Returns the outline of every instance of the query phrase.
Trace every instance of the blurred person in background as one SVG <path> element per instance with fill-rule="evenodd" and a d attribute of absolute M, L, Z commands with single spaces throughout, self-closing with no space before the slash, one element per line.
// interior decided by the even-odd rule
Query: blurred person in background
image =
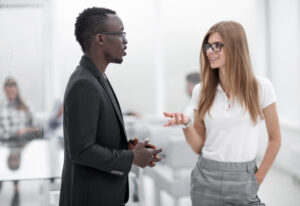
<path fill-rule="evenodd" d="M 153 166 L 161 159 L 155 156 L 163 150 L 155 148 L 147 142 L 139 142 L 137 138 L 128 141 L 121 112 L 121 108 L 113 89 L 105 73 L 107 66 L 111 63 L 122 63 L 123 58 L 126 54 L 127 42 L 122 21 L 118 16 L 115 11 L 109 9 L 93 7 L 86 9 L 80 13 L 76 20 L 75 27 L 75 36 L 81 47 L 84 54 L 81 59 L 79 64 L 71 76 L 68 83 L 65 93 L 63 107 L 63 119 L 65 154 L 59 205 L 62 206 L 82 206 L 84 205 L 95 206 L 103 205 L 108 206 L 120 206 L 125 205 L 129 198 L 128 177 L 132 164 L 136 165 L 143 168 L 147 166 Z"/>
<path fill-rule="evenodd" d="M 186 103 L 182 109 L 182 113 L 190 117 L 192 120 L 193 122 L 194 116 L 194 110 L 192 105 L 191 102 L 192 93 L 195 86 L 195 85 L 199 84 L 200 80 L 200 73 L 198 72 L 193 72 L 186 75 L 186 91 L 189 97 L 189 101 Z"/>
<path fill-rule="evenodd" d="M 192 98 L 192 103 L 195 115 L 193 125 L 190 117 L 181 113 L 163 113 L 166 117 L 170 118 L 165 126 L 182 125 L 186 140 L 195 153 L 199 154 L 199 159 L 191 175 L 191 198 L 193 206 L 239 205 L 260 206 L 265 204 L 261 202 L 257 195 L 258 190 L 273 163 L 281 145 L 281 137 L 278 117 L 276 109 L 276 98 L 272 84 L 268 79 L 255 76 L 252 70 L 245 30 L 239 23 L 229 21 L 218 23 L 211 27 L 205 36 L 202 45 L 200 57 L 201 75 L 201 83 L 194 87 Z M 259 122 L 264 119 L 268 134 L 268 144 L 262 162 L 257 170 L 255 159 L 258 147 L 259 127 Z"/>
<path fill-rule="evenodd" d="M 54 131 L 61 127 L 63 123 L 63 106 L 62 102 L 58 100 L 55 104 L 53 110 L 53 111 L 50 118 L 48 122 L 48 130 Z"/>
<path fill-rule="evenodd" d="M 40 138 L 42 135 L 42 131 L 40 127 L 36 126 L 33 119 L 33 115 L 30 111 L 29 107 L 25 103 L 21 97 L 19 89 L 16 81 L 12 77 L 7 77 L 4 83 L 4 88 L 5 94 L 7 99 L 3 105 L 0 112 L 0 141 L 4 142 L 8 142 L 10 146 L 10 153 L 8 157 L 8 164 L 9 168 L 13 171 L 17 170 L 20 166 L 21 151 L 24 146 L 26 142 L 36 138 Z M 13 206 L 19 205 L 19 196 L 18 181 L 14 181 L 14 195 L 11 204 Z"/>
<path fill-rule="evenodd" d="M 57 100 L 55 103 L 53 108 L 45 130 L 45 138 L 49 139 L 54 138 L 58 138 L 63 145 L 63 103 L 61 100 Z"/>

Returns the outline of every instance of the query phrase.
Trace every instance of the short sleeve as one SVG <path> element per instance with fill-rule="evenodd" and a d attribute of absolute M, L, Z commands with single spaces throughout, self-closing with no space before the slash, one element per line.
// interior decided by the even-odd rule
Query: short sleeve
<path fill-rule="evenodd" d="M 263 109 L 270 105 L 271 104 L 277 101 L 277 100 L 273 86 L 272 82 L 269 79 L 261 77 L 257 79 L 259 80 L 260 86 L 260 100 L 261 106 Z"/>
<path fill-rule="evenodd" d="M 201 89 L 201 85 L 199 84 L 197 84 L 193 89 L 192 95 L 191 104 L 193 108 L 193 109 L 198 110 L 199 98 Z"/>

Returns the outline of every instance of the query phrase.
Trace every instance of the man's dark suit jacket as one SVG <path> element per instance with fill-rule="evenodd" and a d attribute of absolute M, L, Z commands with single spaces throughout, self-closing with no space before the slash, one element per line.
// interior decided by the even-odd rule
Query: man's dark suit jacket
<path fill-rule="evenodd" d="M 79 65 L 70 77 L 65 93 L 64 102 L 64 130 L 65 152 L 60 199 L 60 206 L 117 206 L 124 205 L 128 200 L 128 176 L 133 160 L 133 152 L 128 150 L 128 144 L 122 116 L 119 104 L 115 95 L 109 83 L 88 57 L 83 56 Z"/>

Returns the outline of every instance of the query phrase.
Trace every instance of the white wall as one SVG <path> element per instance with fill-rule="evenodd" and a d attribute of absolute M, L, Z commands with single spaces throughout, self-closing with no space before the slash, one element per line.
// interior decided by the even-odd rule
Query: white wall
<path fill-rule="evenodd" d="M 270 40 L 271 44 L 270 51 L 272 74 L 272 78 L 278 98 L 278 108 L 282 121 L 287 124 L 300 125 L 300 96 L 297 91 L 300 89 L 300 74 L 299 70 L 300 66 L 300 31 L 299 1 L 295 0 L 289 0 L 285 1 L 281 0 L 275 0 L 270 2 Z"/>
<path fill-rule="evenodd" d="M 14 76 L 19 85 L 21 93 L 26 103 L 38 110 L 44 110 L 44 98 L 43 93 L 45 85 L 44 84 L 43 56 L 42 21 L 42 9 L 38 7 L 36 8 L 4 8 L 0 9 L 0 24 L 1 28 L 0 37 L 0 43 L 1 47 L 0 52 L 0 99 L 4 99 L 3 85 L 4 79 L 8 76 Z"/>
<path fill-rule="evenodd" d="M 296 166 L 299 165 L 300 143 L 300 95 L 299 91 L 300 87 L 300 71 L 299 73 L 300 64 L 300 2 L 296 0 L 274 0 L 269 1 L 270 45 L 270 56 L 271 76 L 277 96 L 277 106 L 281 122 L 282 142 L 282 146 L 277 159 L 275 160 L 277 165 L 285 169 L 291 173 L 300 177 L 300 173 Z"/>
<path fill-rule="evenodd" d="M 189 72 L 199 70 L 199 57 L 202 38 L 210 27 L 215 23 L 222 20 L 234 20 L 240 22 L 245 28 L 247 33 L 254 66 L 258 74 L 264 74 L 265 64 L 262 58 L 265 44 L 256 44 L 258 38 L 264 38 L 262 33 L 257 32 L 261 29 L 257 15 L 259 15 L 257 1 L 250 0 L 240 1 L 236 0 L 188 1 L 155 0 L 143 1 L 136 0 L 124 1 L 111 0 L 107 1 L 67 1 L 52 0 L 53 34 L 52 38 L 53 44 L 53 64 L 52 68 L 55 85 L 53 85 L 54 97 L 62 97 L 68 77 L 78 63 L 81 53 L 79 46 L 74 37 L 74 24 L 76 16 L 85 8 L 91 6 L 104 6 L 116 10 L 123 21 L 129 42 L 127 55 L 122 65 L 110 65 L 107 71 L 109 77 L 117 93 L 122 106 L 129 109 L 133 109 L 141 113 L 154 113 L 161 110 L 172 111 L 179 111 L 188 99 L 185 93 L 185 75 Z M 259 55 L 255 55 L 254 51 L 260 51 Z"/>

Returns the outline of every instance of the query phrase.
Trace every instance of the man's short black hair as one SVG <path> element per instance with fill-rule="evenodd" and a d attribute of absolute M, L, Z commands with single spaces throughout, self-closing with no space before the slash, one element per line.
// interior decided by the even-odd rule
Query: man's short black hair
<path fill-rule="evenodd" d="M 189 82 L 190 82 L 194 84 L 198 84 L 200 81 L 200 73 L 198 72 L 192 72 L 194 73 L 190 73 L 186 76 L 186 80 Z"/>
<path fill-rule="evenodd" d="M 106 29 L 106 24 L 105 24 L 108 17 L 108 14 L 112 14 L 114 15 L 117 13 L 114 11 L 106 8 L 92 7 L 93 8 L 88 8 L 84 10 L 84 11 L 80 13 L 76 20 L 75 27 L 75 33 L 76 39 L 79 43 L 81 47 L 83 52 L 85 52 L 89 50 L 92 37 L 98 32 L 105 31 Z"/>

